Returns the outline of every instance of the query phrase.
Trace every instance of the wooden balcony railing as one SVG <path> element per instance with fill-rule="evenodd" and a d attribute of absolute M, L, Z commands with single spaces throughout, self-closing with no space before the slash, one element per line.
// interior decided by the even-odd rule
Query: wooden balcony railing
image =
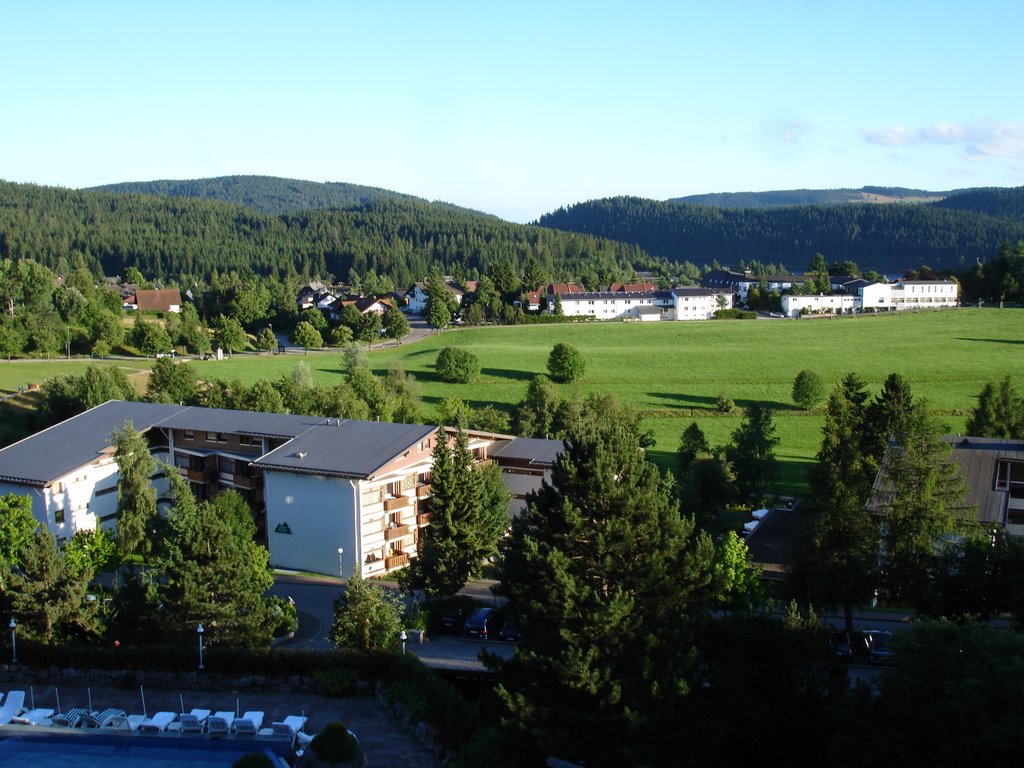
<path fill-rule="evenodd" d="M 392 555 L 385 558 L 385 564 L 387 569 L 391 569 L 406 566 L 409 562 L 409 555 L 404 553 L 397 553 L 399 554 Z"/>
<path fill-rule="evenodd" d="M 204 483 L 208 481 L 217 474 L 216 470 L 195 470 L 185 468 L 184 471 L 185 476 L 191 481 L 200 483 Z"/>
<path fill-rule="evenodd" d="M 430 484 L 424 484 L 416 487 L 416 495 L 418 498 L 422 498 L 430 496 L 432 491 L 432 488 Z"/>
<path fill-rule="evenodd" d="M 399 525 L 397 526 L 389 527 L 385 529 L 385 540 L 389 541 L 403 537 L 411 533 L 412 528 L 408 525 Z"/>
<path fill-rule="evenodd" d="M 411 503 L 411 499 L 408 497 L 398 497 L 384 500 L 384 511 L 392 511 L 403 508 Z"/>
<path fill-rule="evenodd" d="M 231 480 L 238 486 L 249 489 L 254 488 L 256 484 L 255 478 L 246 475 L 234 474 Z"/>
<path fill-rule="evenodd" d="M 417 515 L 417 524 L 420 528 L 429 524 L 430 524 L 432 517 L 431 513 L 428 512 Z"/>

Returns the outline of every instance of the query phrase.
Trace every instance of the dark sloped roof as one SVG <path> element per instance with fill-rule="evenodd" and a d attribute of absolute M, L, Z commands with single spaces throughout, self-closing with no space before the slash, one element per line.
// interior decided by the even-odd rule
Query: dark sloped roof
<path fill-rule="evenodd" d="M 434 433 L 438 428 L 434 426 L 346 420 L 325 423 L 308 430 L 291 441 L 255 461 L 254 465 L 264 469 L 359 478 L 367 478 L 404 451 Z"/>
<path fill-rule="evenodd" d="M 514 438 L 503 445 L 493 448 L 489 452 L 489 456 L 499 460 L 503 459 L 529 461 L 530 463 L 545 466 L 550 466 L 554 464 L 560 454 L 565 450 L 563 441 L 559 440 L 532 438 Z"/>
<path fill-rule="evenodd" d="M 161 422 L 161 426 L 177 429 L 188 429 L 265 437 L 292 438 L 325 421 L 322 417 L 244 411 L 225 409 L 198 407 L 184 407 Z"/>
<path fill-rule="evenodd" d="M 18 482 L 30 485 L 44 486 L 95 460 L 111 445 L 110 434 L 130 420 L 137 430 L 144 431 L 186 409 L 180 406 L 118 401 L 109 401 L 0 450 L 0 480 Z"/>

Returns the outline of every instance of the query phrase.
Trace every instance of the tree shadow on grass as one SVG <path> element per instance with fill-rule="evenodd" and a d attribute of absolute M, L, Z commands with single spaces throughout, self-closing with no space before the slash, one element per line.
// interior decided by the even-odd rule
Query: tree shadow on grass
<path fill-rule="evenodd" d="M 649 397 L 672 401 L 674 407 L 683 410 L 702 410 L 712 412 L 717 411 L 717 398 L 677 393 L 647 392 Z M 749 408 L 756 403 L 773 411 L 800 411 L 798 407 L 791 403 L 784 403 L 776 401 L 768 401 L 748 399 L 734 399 L 737 410 Z"/>
<path fill-rule="evenodd" d="M 482 368 L 481 374 L 487 376 L 492 376 L 498 378 L 526 381 L 531 380 L 537 376 L 545 375 L 534 372 L 508 369 L 494 368 Z"/>
<path fill-rule="evenodd" d="M 972 342 L 984 342 L 1002 344 L 1019 345 L 1024 344 L 1024 340 L 1020 339 L 979 338 L 954 337 L 957 340 Z"/>

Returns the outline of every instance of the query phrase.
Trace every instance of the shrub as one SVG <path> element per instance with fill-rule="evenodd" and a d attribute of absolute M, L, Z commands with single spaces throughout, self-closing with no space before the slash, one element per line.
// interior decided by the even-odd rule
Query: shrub
<path fill-rule="evenodd" d="M 716 403 L 716 412 L 723 414 L 732 414 L 736 409 L 734 401 L 723 394 L 718 396 Z"/>
<path fill-rule="evenodd" d="M 549 356 L 547 367 L 551 378 L 560 382 L 572 382 L 582 377 L 585 371 L 585 361 L 579 350 L 569 344 L 559 343 L 554 346 Z"/>
<path fill-rule="evenodd" d="M 275 764 L 268 755 L 262 752 L 252 752 L 244 755 L 239 758 L 232 764 L 232 768 L 275 768 Z"/>
<path fill-rule="evenodd" d="M 476 355 L 469 351 L 458 347 L 447 347 L 438 354 L 436 365 L 436 369 L 439 376 L 445 381 L 453 383 L 468 383 L 474 380 L 480 373 L 480 363 Z"/>
<path fill-rule="evenodd" d="M 328 695 L 341 697 L 353 695 L 357 690 L 357 684 L 360 678 L 358 672 L 350 668 L 337 667 L 316 671 L 315 677 L 323 686 Z"/>
<path fill-rule="evenodd" d="M 821 378 L 813 371 L 806 369 L 799 372 L 795 378 L 792 389 L 792 399 L 797 406 L 804 409 L 810 409 L 820 401 L 824 394 L 824 384 Z"/>
<path fill-rule="evenodd" d="M 344 723 L 329 723 L 313 740 L 310 746 L 322 759 L 328 762 L 352 761 L 358 753 L 358 743 Z"/>

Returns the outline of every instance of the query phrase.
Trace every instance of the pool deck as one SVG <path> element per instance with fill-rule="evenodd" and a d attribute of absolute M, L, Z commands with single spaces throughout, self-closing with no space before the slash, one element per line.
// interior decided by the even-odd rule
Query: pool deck
<path fill-rule="evenodd" d="M 285 693 L 214 691 L 207 692 L 191 690 L 182 694 L 186 711 L 195 708 L 237 711 L 263 711 L 263 728 L 290 715 L 305 715 L 308 719 L 304 731 L 313 736 L 330 722 L 343 722 L 358 738 L 366 756 L 368 765 L 378 768 L 406 768 L 413 766 L 440 768 L 442 763 L 370 695 L 357 697 L 339 698 L 314 693 L 294 692 Z M 57 694 L 64 712 L 76 707 L 88 707 L 90 694 L 93 709 L 120 708 L 131 714 L 143 714 L 142 695 L 138 688 L 70 686 L 62 684 L 58 689 L 53 686 L 37 686 L 32 689 L 35 707 L 57 708 Z M 178 691 L 144 688 L 146 714 L 151 715 L 159 711 L 181 712 L 181 702 Z M 29 688 L 8 683 L 1 691 L 24 690 L 26 709 L 32 705 Z M 164 734 L 133 734 L 132 738 L 176 738 L 180 735 L 172 732 Z M 15 729 L 27 730 L 29 726 L 7 725 L 0 728 L 4 732 Z"/>

